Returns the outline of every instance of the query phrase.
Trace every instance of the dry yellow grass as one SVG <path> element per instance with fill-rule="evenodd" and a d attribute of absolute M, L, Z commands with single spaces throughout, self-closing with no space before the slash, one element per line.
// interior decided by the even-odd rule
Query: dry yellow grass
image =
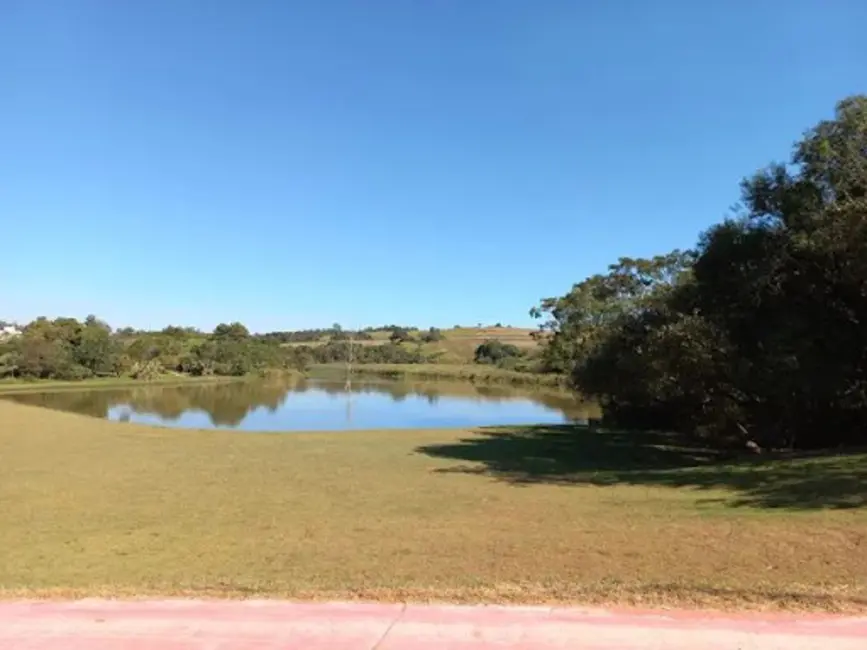
<path fill-rule="evenodd" d="M 447 340 L 469 340 L 480 343 L 491 339 L 495 339 L 521 347 L 529 348 L 538 345 L 532 334 L 538 330 L 530 328 L 498 327 L 468 327 L 443 330 L 443 334 Z"/>
<path fill-rule="evenodd" d="M 483 342 L 494 339 L 511 344 L 528 351 L 536 349 L 540 343 L 531 336 L 536 330 L 529 328 L 495 327 L 467 327 L 441 330 L 443 337 L 440 341 L 422 344 L 423 353 L 436 357 L 438 363 L 451 364 L 472 363 L 475 349 Z M 382 345 L 388 342 L 389 332 L 372 332 L 372 340 L 355 341 L 355 345 L 370 346 Z M 319 342 L 306 342 L 284 343 L 285 346 L 320 345 L 328 341 L 324 336 Z M 417 339 L 424 333 L 413 331 L 412 336 Z M 410 347 L 417 345 L 416 340 L 403 345 Z"/>
<path fill-rule="evenodd" d="M 423 349 L 427 354 L 436 355 L 438 363 L 451 364 L 468 363 L 473 361 L 475 350 L 478 346 L 486 341 L 495 339 L 515 346 L 528 351 L 538 347 L 538 343 L 531 335 L 534 330 L 528 328 L 492 327 L 480 328 L 455 328 L 442 331 L 443 339 L 435 343 L 426 344 Z"/>
<path fill-rule="evenodd" d="M 867 603 L 867 518 L 863 510 L 771 508 L 756 498 L 767 468 L 747 469 L 730 482 L 731 467 L 618 473 L 602 450 L 609 440 L 588 438 L 587 458 L 553 459 L 552 453 L 575 454 L 577 449 L 563 447 L 566 432 L 549 431 L 542 447 L 532 431 L 480 432 L 441 430 L 298 434 L 253 434 L 172 430 L 120 424 L 0 401 L 0 549 L 0 596 L 188 595 L 536 602 L 590 602 L 857 610 Z M 846 465 L 847 478 L 861 466 Z M 652 458 L 662 468 L 662 455 Z"/>

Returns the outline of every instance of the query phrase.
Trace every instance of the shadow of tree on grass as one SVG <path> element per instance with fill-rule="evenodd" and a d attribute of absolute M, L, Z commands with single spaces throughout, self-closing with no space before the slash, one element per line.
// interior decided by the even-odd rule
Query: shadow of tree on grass
<path fill-rule="evenodd" d="M 721 452 L 686 442 L 683 437 L 659 432 L 592 431 L 586 427 L 571 425 L 539 425 L 479 429 L 477 434 L 454 443 L 425 445 L 418 452 L 434 457 L 465 461 L 473 464 L 436 470 L 445 473 L 478 474 L 520 485 L 542 484 L 579 485 L 652 485 L 703 490 L 720 489 L 729 491 L 731 496 L 711 500 L 732 507 L 781 508 L 796 510 L 860 508 L 867 507 L 867 454 L 833 454 L 804 457 L 726 460 Z"/>

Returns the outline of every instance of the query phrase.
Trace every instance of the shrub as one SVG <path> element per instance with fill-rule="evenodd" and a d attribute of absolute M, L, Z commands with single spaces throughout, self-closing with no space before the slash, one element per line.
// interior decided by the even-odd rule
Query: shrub
<path fill-rule="evenodd" d="M 512 363 L 506 360 L 512 359 L 516 359 L 521 356 L 521 352 L 519 348 L 511 344 L 504 343 L 498 340 L 489 340 L 477 346 L 474 356 L 475 363 L 483 363 L 497 365 L 501 365 L 505 363 Z"/>
<path fill-rule="evenodd" d="M 438 328 L 434 327 L 430 327 L 430 329 L 421 336 L 421 340 L 428 343 L 437 342 L 444 339 L 442 332 Z"/>

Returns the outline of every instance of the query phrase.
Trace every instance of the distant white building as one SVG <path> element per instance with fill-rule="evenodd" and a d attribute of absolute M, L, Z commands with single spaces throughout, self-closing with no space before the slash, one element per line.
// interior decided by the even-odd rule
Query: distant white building
<path fill-rule="evenodd" d="M 0 327 L 0 339 L 12 338 L 18 336 L 22 333 L 20 329 L 13 325 L 6 326 Z"/>

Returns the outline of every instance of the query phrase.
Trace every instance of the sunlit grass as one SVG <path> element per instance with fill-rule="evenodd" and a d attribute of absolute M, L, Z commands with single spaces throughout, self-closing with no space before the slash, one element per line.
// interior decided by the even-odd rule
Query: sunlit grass
<path fill-rule="evenodd" d="M 473 362 L 475 349 L 486 341 L 494 339 L 516 346 L 526 352 L 538 350 L 539 343 L 532 335 L 534 330 L 527 328 L 497 327 L 461 327 L 441 330 L 442 339 L 436 342 L 420 343 L 420 338 L 425 331 L 412 331 L 413 340 L 401 344 L 408 349 L 415 349 L 420 345 L 423 353 L 439 364 L 467 364 Z M 371 340 L 355 340 L 354 345 L 369 346 L 388 344 L 390 333 L 386 331 L 370 332 Z M 312 346 L 323 345 L 330 340 L 326 335 L 319 340 L 310 342 L 294 342 L 282 344 L 286 346 Z"/>
<path fill-rule="evenodd" d="M 6 596 L 165 594 L 532 602 L 564 601 L 840 609 L 862 609 L 867 595 L 867 513 L 861 509 L 819 509 L 769 508 L 744 501 L 745 484 L 728 482 L 731 466 L 717 466 L 698 456 L 639 455 L 621 439 L 573 438 L 566 429 L 434 430 L 296 434 L 257 434 L 172 430 L 121 424 L 0 401 L 0 549 L 0 588 Z M 809 469 L 812 476 L 827 471 L 820 459 Z M 737 469 L 745 473 L 767 471 L 767 465 Z M 717 477 L 685 480 L 692 471 Z M 846 460 L 863 466 L 864 456 Z"/>

